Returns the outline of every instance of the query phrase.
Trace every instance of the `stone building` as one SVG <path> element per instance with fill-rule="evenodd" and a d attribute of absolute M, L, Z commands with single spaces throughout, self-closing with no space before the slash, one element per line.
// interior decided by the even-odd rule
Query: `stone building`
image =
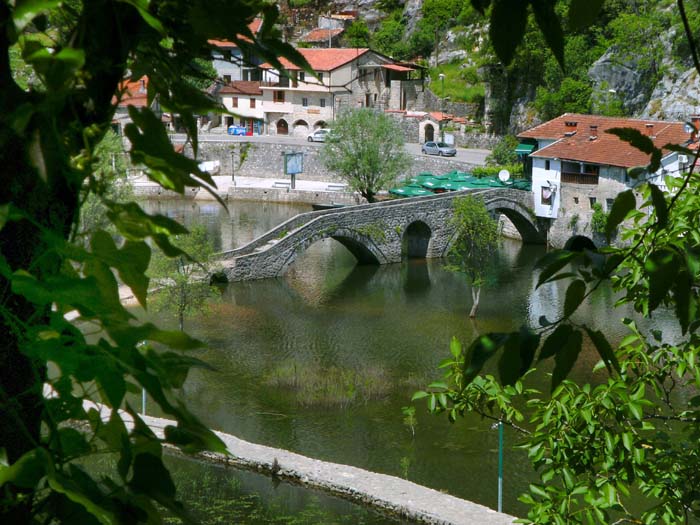
<path fill-rule="evenodd" d="M 616 196 L 621 192 L 635 186 L 641 181 L 646 180 L 665 188 L 664 177 L 680 175 L 688 167 L 689 157 L 667 149 L 666 145 L 675 144 L 698 149 L 697 129 L 700 125 L 700 117 L 693 117 L 695 127 L 679 122 L 644 120 L 568 113 L 518 134 L 520 142 L 517 149 L 527 166 L 526 173 L 531 174 L 536 216 L 556 220 L 556 231 L 550 231 L 550 240 L 560 235 L 570 238 L 575 229 L 586 236 L 591 243 L 596 232 L 591 231 L 590 224 L 596 203 L 600 203 L 603 212 L 609 212 Z M 649 165 L 650 156 L 607 131 L 613 128 L 631 128 L 645 135 L 663 152 L 659 169 L 653 173 L 645 172 L 634 180 L 627 174 L 630 168 Z"/>
<path fill-rule="evenodd" d="M 422 107 L 424 84 L 423 70 L 420 66 L 399 62 L 366 48 L 331 48 L 327 49 L 298 49 L 314 72 L 313 76 L 284 58 L 280 59 L 283 69 L 278 71 L 269 64 L 262 64 L 263 78 L 261 85 L 267 133 L 271 134 L 304 136 L 313 130 L 324 127 L 346 108 L 371 107 L 380 110 L 410 110 Z"/>

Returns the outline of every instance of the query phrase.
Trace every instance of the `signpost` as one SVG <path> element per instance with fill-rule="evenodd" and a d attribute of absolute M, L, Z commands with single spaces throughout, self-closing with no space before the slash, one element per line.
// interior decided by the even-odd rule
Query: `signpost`
<path fill-rule="evenodd" d="M 284 152 L 284 168 L 285 174 L 291 176 L 291 189 L 295 189 L 295 181 L 296 175 L 303 172 L 303 152 Z"/>

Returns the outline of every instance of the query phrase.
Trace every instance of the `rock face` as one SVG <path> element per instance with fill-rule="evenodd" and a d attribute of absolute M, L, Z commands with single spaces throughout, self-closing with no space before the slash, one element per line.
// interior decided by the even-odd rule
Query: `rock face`
<path fill-rule="evenodd" d="M 357 17 L 361 20 L 364 20 L 371 29 L 375 29 L 385 17 L 385 13 L 377 7 L 377 0 L 356 0 L 344 1 L 333 1 L 333 9 L 336 11 L 357 11 L 359 16 Z M 422 0 L 413 0 L 421 4 L 422 4 Z"/>
<path fill-rule="evenodd" d="M 594 87 L 594 98 L 604 104 L 609 101 L 609 97 L 616 97 L 628 113 L 637 114 L 646 106 L 651 90 L 651 73 L 640 69 L 637 63 L 633 60 L 621 60 L 612 47 L 592 65 L 588 72 Z"/>
<path fill-rule="evenodd" d="M 672 71 L 659 82 L 654 90 L 648 103 L 641 114 L 645 117 L 664 120 L 676 120 L 687 121 L 689 116 L 700 113 L 700 77 L 695 70 L 691 68 L 683 72 Z"/>

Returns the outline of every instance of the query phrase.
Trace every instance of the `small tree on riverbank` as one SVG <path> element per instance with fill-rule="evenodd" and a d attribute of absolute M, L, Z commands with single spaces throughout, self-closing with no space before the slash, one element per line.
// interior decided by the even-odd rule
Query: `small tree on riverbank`
<path fill-rule="evenodd" d="M 152 295 L 151 304 L 157 311 L 174 311 L 177 316 L 179 329 L 184 332 L 185 317 L 194 313 L 201 312 L 205 309 L 207 302 L 215 295 L 215 289 L 210 285 L 208 276 L 212 274 L 214 265 L 213 257 L 214 251 L 212 243 L 204 227 L 198 226 L 191 229 L 189 233 L 175 236 L 172 243 L 184 253 L 176 257 L 168 257 L 158 250 L 154 250 L 149 273 L 159 284 Z"/>
<path fill-rule="evenodd" d="M 390 186 L 408 166 L 409 160 L 404 149 L 403 134 L 395 122 L 385 115 L 370 109 L 359 109 L 344 112 L 334 123 L 332 132 L 321 153 L 323 161 L 328 169 L 336 172 L 347 182 L 351 189 L 358 192 L 369 202 L 374 202 L 377 192 Z"/>
<path fill-rule="evenodd" d="M 465 275 L 471 288 L 472 300 L 472 307 L 469 314 L 470 319 L 476 317 L 482 287 L 490 264 L 498 246 L 498 222 L 491 217 L 482 199 L 476 197 L 468 196 L 454 200 L 454 214 L 452 222 L 457 231 L 457 237 L 448 254 L 448 269 Z"/>

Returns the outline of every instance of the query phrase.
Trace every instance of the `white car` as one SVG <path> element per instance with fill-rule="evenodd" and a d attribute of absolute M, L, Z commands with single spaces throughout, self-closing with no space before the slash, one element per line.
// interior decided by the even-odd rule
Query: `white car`
<path fill-rule="evenodd" d="M 325 142 L 327 136 L 331 129 L 322 128 L 310 133 L 307 137 L 307 142 Z"/>

